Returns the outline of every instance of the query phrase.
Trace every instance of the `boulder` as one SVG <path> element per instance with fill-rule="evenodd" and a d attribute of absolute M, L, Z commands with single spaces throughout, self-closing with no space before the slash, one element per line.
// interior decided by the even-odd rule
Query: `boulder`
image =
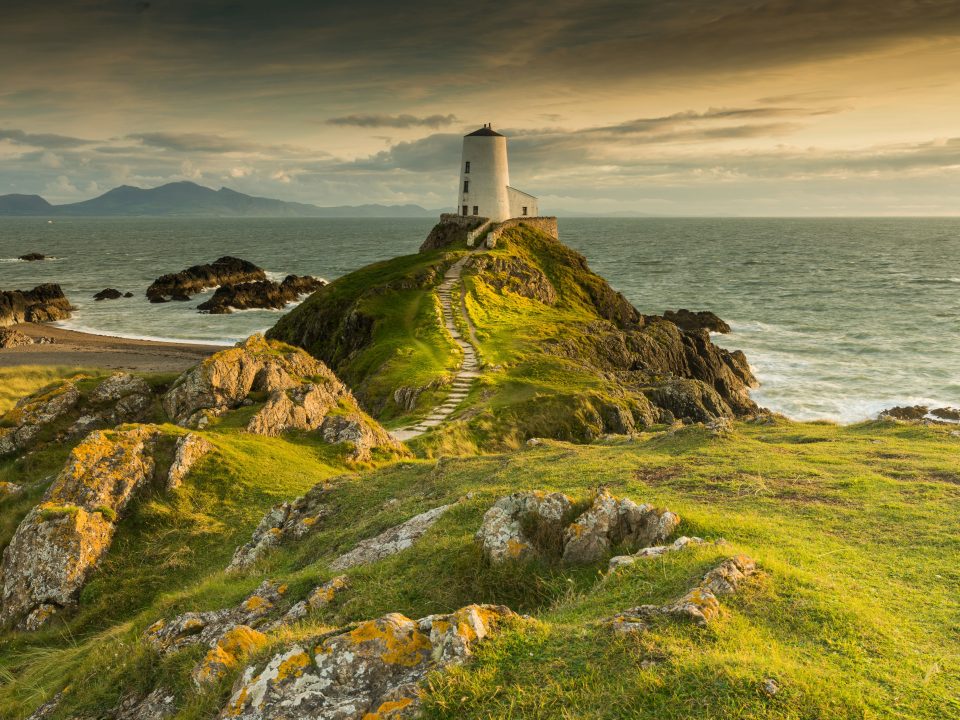
<path fill-rule="evenodd" d="M 274 506 L 264 517 L 256 528 L 250 541 L 236 550 L 227 570 L 232 571 L 249 567 L 269 550 L 287 540 L 301 538 L 317 528 L 319 522 L 330 514 L 330 509 L 326 502 L 333 487 L 330 483 L 322 483 L 313 487 L 308 493 L 292 502 L 287 502 Z"/>
<path fill-rule="evenodd" d="M 117 706 L 106 716 L 110 720 L 166 720 L 176 714 L 177 710 L 175 694 L 164 687 L 159 687 L 146 695 L 132 694 L 126 695 Z"/>
<path fill-rule="evenodd" d="M 89 575 L 109 548 L 119 519 L 137 492 L 154 479 L 155 464 L 153 455 L 159 432 L 154 426 L 138 426 L 124 431 L 94 432 L 73 449 L 63 469 L 48 489 L 41 503 L 29 512 L 18 527 L 4 553 L 1 566 L 0 625 L 18 622 L 24 630 L 41 626 L 55 611 L 74 604 Z"/>
<path fill-rule="evenodd" d="M 563 562 L 570 564 L 589 564 L 607 557 L 612 547 L 623 545 L 630 547 L 644 547 L 663 542 L 676 528 L 680 522 L 679 516 L 667 510 L 659 510 L 647 504 L 638 505 L 628 498 L 617 499 L 605 490 L 601 490 L 595 497 L 591 506 L 566 528 L 564 535 Z"/>
<path fill-rule="evenodd" d="M 146 296 L 152 302 L 165 302 L 169 300 L 187 300 L 192 296 L 206 289 L 223 285 L 266 280 L 266 275 L 263 269 L 247 261 L 225 255 L 210 264 L 196 265 L 176 273 L 164 275 L 156 279 L 147 289 Z"/>
<path fill-rule="evenodd" d="M 720 603 L 718 598 L 736 593 L 743 582 L 757 572 L 755 561 L 746 556 L 738 555 L 724 561 L 704 575 L 699 583 L 678 600 L 661 606 L 651 605 L 642 605 L 616 614 L 602 622 L 618 632 L 634 633 L 647 631 L 651 621 L 657 617 L 667 617 L 691 622 L 705 627 L 720 615 Z"/>
<path fill-rule="evenodd" d="M 22 451 L 37 439 L 44 427 L 54 423 L 72 410 L 80 399 L 80 393 L 73 381 L 67 380 L 43 389 L 18 401 L 14 407 L 3 416 L 0 425 L 0 456 Z"/>
<path fill-rule="evenodd" d="M 944 407 L 942 408 L 935 408 L 930 411 L 931 415 L 939 419 L 954 422 L 960 422 L 960 409 L 949 407 Z"/>
<path fill-rule="evenodd" d="M 373 538 L 363 540 L 352 550 L 335 559 L 330 565 L 332 570 L 341 571 L 360 565 L 369 564 L 400 552 L 410 547 L 426 533 L 429 528 L 453 505 L 444 505 L 419 514 L 399 525 L 389 529 Z"/>
<path fill-rule="evenodd" d="M 244 659 L 267 644 L 268 640 L 266 635 L 245 625 L 238 625 L 225 633 L 219 638 L 200 663 L 193 670 L 191 676 L 196 686 L 201 687 L 212 684 L 225 676 L 228 671 L 239 666 Z"/>
<path fill-rule="evenodd" d="M 730 326 L 715 314 L 709 311 L 694 312 L 686 309 L 680 309 L 676 311 L 667 310 L 662 317 L 674 323 L 683 331 L 697 333 L 703 331 L 720 333 L 725 334 L 731 332 Z"/>
<path fill-rule="evenodd" d="M 516 615 L 504 606 L 469 605 L 453 613 L 412 620 L 396 612 L 361 623 L 351 629 L 293 644 L 270 660 L 260 673 L 249 667 L 240 679 L 220 717 L 244 720 L 280 720 L 291 716 L 335 720 L 414 717 L 419 709 L 418 685 L 432 672 L 465 662 L 472 654 L 475 646 L 495 631 L 502 622 Z"/>
<path fill-rule="evenodd" d="M 535 544 L 543 537 L 561 537 L 567 522 L 567 518 L 573 507 L 572 501 L 564 494 L 555 492 L 548 494 L 535 491 L 515 493 L 501 498 L 485 513 L 482 525 L 476 536 L 487 558 L 493 563 L 531 558 L 541 554 Z M 528 531 L 531 527 L 536 528 L 541 538 L 529 537 Z"/>
<path fill-rule="evenodd" d="M 671 544 L 646 547 L 631 555 L 622 555 L 613 557 L 609 560 L 608 567 L 608 571 L 612 571 L 617 569 L 635 564 L 639 560 L 645 558 L 659 557 L 667 553 L 681 550 L 690 545 L 697 545 L 704 544 L 704 540 L 698 537 L 692 537 L 682 536 Z"/>
<path fill-rule="evenodd" d="M 213 445 L 203 437 L 193 433 L 189 433 L 180 437 L 177 442 L 173 460 L 167 475 L 167 490 L 173 490 L 180 486 L 183 480 L 198 461 L 213 450 Z"/>
<path fill-rule="evenodd" d="M 0 349 L 19 347 L 34 344 L 33 338 L 17 330 L 6 328 L 0 328 Z"/>
<path fill-rule="evenodd" d="M 67 319 L 71 316 L 72 307 L 59 285 L 53 284 L 42 284 L 28 291 L 15 290 L 11 291 L 0 291 L 0 326 L 6 326 L 29 322 L 38 323 Z"/>
<path fill-rule="evenodd" d="M 23 490 L 22 485 L 13 482 L 5 481 L 0 481 L 0 499 L 18 494 Z"/>
<path fill-rule="evenodd" d="M 493 563 L 530 558 L 558 559 L 568 564 L 589 564 L 605 558 L 613 547 L 625 546 L 636 548 L 660 543 L 676 529 L 681 519 L 676 514 L 646 504 L 638 505 L 628 498 L 618 499 L 602 488 L 594 497 L 589 507 L 574 516 L 576 509 L 569 497 L 560 493 L 522 492 L 501 498 L 484 516 L 483 523 L 476 536 L 487 558 Z"/>
<path fill-rule="evenodd" d="M 235 309 L 282 309 L 290 303 L 298 300 L 301 296 L 314 292 L 327 284 L 325 280 L 308 276 L 288 275 L 281 283 L 269 280 L 227 285 L 221 285 L 210 299 L 198 305 L 198 311 L 213 314 L 229 314 Z"/>
<path fill-rule="evenodd" d="M 49 258 L 41 253 L 31 252 L 18 257 L 19 260 L 28 262 L 43 261 Z"/>
<path fill-rule="evenodd" d="M 96 301 L 118 299 L 125 296 L 120 291 L 112 288 L 106 288 L 97 293 L 92 297 Z"/>
<path fill-rule="evenodd" d="M 68 437 L 72 438 L 84 436 L 96 429 L 110 428 L 123 423 L 139 422 L 145 420 L 154 406 L 154 398 L 151 388 L 142 378 L 121 371 L 113 374 L 99 384 L 88 396 L 88 405 L 84 408 L 84 412 L 69 429 Z"/>
<path fill-rule="evenodd" d="M 227 633 L 241 626 L 254 629 L 264 624 L 277 607 L 286 591 L 286 586 L 265 581 L 249 596 L 235 607 L 213 611 L 187 612 L 169 621 L 159 620 L 145 630 L 143 639 L 161 655 L 166 655 L 197 644 L 213 649 Z"/>
<path fill-rule="evenodd" d="M 880 414 L 880 419 L 892 419 L 906 421 L 922 420 L 929 412 L 929 408 L 925 406 L 918 406 L 899 406 L 887 409 Z"/>
<path fill-rule="evenodd" d="M 339 575 L 313 589 L 305 600 L 301 600 L 293 605 L 281 619 L 280 624 L 289 624 L 300 620 L 308 616 L 310 612 L 321 610 L 329 605 L 345 590 L 349 587 L 349 578 L 345 575 Z"/>

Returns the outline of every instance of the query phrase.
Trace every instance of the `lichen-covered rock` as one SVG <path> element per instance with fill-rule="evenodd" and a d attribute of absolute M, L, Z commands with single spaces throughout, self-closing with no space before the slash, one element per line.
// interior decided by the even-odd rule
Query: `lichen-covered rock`
<path fill-rule="evenodd" d="M 31 290 L 0 291 L 0 327 L 24 323 L 40 323 L 66 319 L 70 318 L 73 308 L 58 284 L 40 284 Z"/>
<path fill-rule="evenodd" d="M 333 487 L 330 483 L 320 483 L 295 501 L 282 503 L 275 506 L 267 513 L 256 528 L 250 541 L 236 550 L 227 570 L 239 570 L 250 566 L 270 549 L 289 539 L 299 539 L 318 527 L 318 523 L 331 512 L 326 502 Z"/>
<path fill-rule="evenodd" d="M 268 436 L 277 436 L 288 430 L 313 430 L 321 425 L 329 412 L 336 407 L 345 390 L 338 380 L 335 384 L 322 384 L 306 383 L 296 387 L 274 391 L 262 408 L 252 417 L 247 426 L 248 432 Z"/>
<path fill-rule="evenodd" d="M 624 544 L 631 547 L 642 547 L 661 542 L 674 531 L 680 522 L 679 516 L 667 510 L 660 510 L 647 504 L 639 505 L 628 498 L 617 499 L 604 489 L 595 496 L 592 505 L 567 527 L 564 536 L 563 562 L 574 564 L 587 564 L 595 562 L 607 556 L 613 546 Z"/>
<path fill-rule="evenodd" d="M 339 575 L 313 589 L 306 599 L 295 603 L 287 612 L 279 623 L 284 624 L 295 622 L 307 617 L 311 611 L 317 611 L 329 605 L 345 590 L 349 587 L 349 581 L 347 575 Z"/>
<path fill-rule="evenodd" d="M 2 427 L 0 427 L 0 456 L 24 450 L 37 438 L 43 428 L 65 416 L 80 400 L 80 392 L 72 381 L 67 380 L 28 396 L 18 401 L 14 407 L 2 417 Z"/>
<path fill-rule="evenodd" d="M 244 659 L 268 643 L 267 635 L 245 625 L 238 625 L 225 632 L 216 642 L 203 659 L 193 670 L 191 675 L 195 684 L 199 687 L 213 683 L 220 679 L 230 670 L 240 666 Z"/>
<path fill-rule="evenodd" d="M 145 640 L 160 654 L 175 652 L 193 644 L 201 644 L 212 649 L 227 632 L 239 626 L 256 628 L 265 623 L 271 613 L 275 612 L 286 590 L 286 586 L 266 581 L 236 607 L 210 611 L 184 613 L 170 621 L 160 620 L 148 627 L 144 633 Z"/>
<path fill-rule="evenodd" d="M 176 697 L 172 692 L 163 687 L 158 687 L 145 696 L 134 694 L 126 695 L 108 716 L 112 720 L 166 720 L 171 717 L 177 712 Z"/>
<path fill-rule="evenodd" d="M 177 442 L 173 460 L 167 475 L 167 489 L 172 490 L 176 489 L 194 466 L 196 462 L 213 450 L 213 445 L 203 437 L 194 433 L 189 433 L 180 437 Z"/>
<path fill-rule="evenodd" d="M 715 568 L 706 573 L 699 583 L 678 600 L 662 606 L 646 605 L 635 607 L 619 613 L 603 622 L 615 631 L 631 633 L 645 631 L 654 618 L 664 616 L 689 621 L 701 626 L 707 625 L 720 615 L 720 603 L 717 596 L 734 595 L 742 582 L 757 572 L 755 562 L 747 556 L 739 555 L 724 561 Z"/>
<path fill-rule="evenodd" d="M 327 415 L 320 427 L 320 432 L 325 441 L 332 444 L 347 443 L 351 444 L 353 448 L 353 458 L 357 460 L 365 460 L 370 458 L 372 449 L 377 447 L 396 452 L 402 452 L 402 447 L 383 427 L 360 412 L 356 411 L 345 414 Z"/>
<path fill-rule="evenodd" d="M 65 466 L 48 489 L 42 503 L 29 512 L 17 529 L 4 553 L 0 573 L 2 581 L 0 625 L 27 618 L 31 627 L 39 626 L 36 613 L 40 612 L 45 620 L 51 614 L 50 608 L 63 608 L 74 603 L 89 574 L 110 546 L 117 522 L 138 490 L 154 479 L 155 463 L 153 454 L 159 431 L 154 426 L 138 426 L 124 431 L 94 432 L 73 449 Z"/>
<path fill-rule="evenodd" d="M 515 493 L 501 498 L 485 513 L 482 525 L 476 536 L 477 540 L 481 545 L 484 553 L 491 562 L 526 559 L 538 555 L 533 539 L 527 536 L 524 525 L 534 525 L 545 534 L 561 535 L 565 526 L 565 520 L 574 505 L 568 496 L 556 492 L 548 494 L 536 491 Z"/>
<path fill-rule="evenodd" d="M 18 494 L 22 491 L 23 487 L 19 484 L 7 481 L 0 481 L 0 499 Z"/>
<path fill-rule="evenodd" d="M 333 561 L 330 565 L 333 570 L 342 571 L 360 565 L 369 564 L 400 552 L 411 547 L 453 505 L 444 505 L 419 514 L 399 525 L 389 529 L 378 536 L 361 541 L 354 549 L 342 555 Z"/>
<path fill-rule="evenodd" d="M 413 717 L 419 706 L 418 685 L 429 672 L 463 662 L 472 654 L 475 644 L 483 640 L 504 620 L 515 615 L 507 607 L 487 605 L 470 605 L 448 615 L 434 615 L 415 621 L 395 613 L 361 623 L 350 630 L 294 645 L 272 658 L 260 673 L 248 668 L 219 717 L 246 720 L 280 720 L 294 717 L 339 720 Z"/>
<path fill-rule="evenodd" d="M 476 536 L 489 560 L 494 563 L 537 557 L 559 559 L 568 564 L 588 564 L 604 558 L 614 546 L 643 547 L 661 542 L 676 529 L 681 519 L 676 514 L 645 504 L 639 505 L 627 498 L 619 499 L 602 489 L 596 495 L 588 508 L 573 518 L 574 505 L 570 498 L 560 493 L 522 492 L 500 498 L 484 516 L 483 523 Z"/>
<path fill-rule="evenodd" d="M 93 430 L 113 427 L 119 424 L 143 421 L 153 406 L 154 398 L 151 388 L 142 378 L 118 371 L 100 383 L 88 396 L 89 405 L 84 407 L 84 414 L 70 427 L 68 437 L 81 437 Z"/>
<path fill-rule="evenodd" d="M 692 537 L 682 536 L 670 544 L 646 547 L 631 555 L 622 555 L 611 558 L 608 565 L 608 571 L 612 571 L 622 567 L 633 565 L 639 560 L 644 558 L 659 557 L 667 553 L 678 551 L 690 545 L 696 545 L 703 544 L 704 540 L 698 537 Z"/>
<path fill-rule="evenodd" d="M 34 343 L 33 338 L 17 330 L 8 328 L 0 328 L 0 349 L 12 348 L 30 345 Z"/>

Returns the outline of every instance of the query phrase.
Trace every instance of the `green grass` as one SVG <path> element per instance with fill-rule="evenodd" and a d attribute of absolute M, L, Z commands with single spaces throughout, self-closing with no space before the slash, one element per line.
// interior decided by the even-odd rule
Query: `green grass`
<path fill-rule="evenodd" d="M 7 412 L 17 401 L 56 381 L 76 375 L 85 371 L 75 368 L 39 366 L 22 366 L 13 368 L 0 368 L 0 415 Z"/>
<path fill-rule="evenodd" d="M 475 663 L 431 678 L 427 718 L 655 717 L 760 718 L 941 718 L 958 712 L 958 535 L 954 521 L 960 505 L 960 441 L 943 430 L 879 423 L 848 427 L 780 422 L 773 426 L 738 424 L 731 438 L 718 439 L 699 428 L 647 435 L 638 440 L 578 445 L 556 442 L 507 454 L 406 461 L 339 477 L 330 501 L 335 511 L 314 535 L 269 554 L 248 572 L 228 577 L 221 570 L 270 505 L 345 471 L 315 441 L 252 437 L 223 424 L 206 433 L 218 448 L 175 494 L 151 494 L 123 524 L 108 558 L 82 594 L 81 610 L 66 622 L 35 634 L 10 636 L 0 652 L 0 671 L 9 679 L 0 690 L 0 716 L 21 718 L 42 698 L 73 684 L 59 717 L 107 711 L 125 687 L 172 686 L 184 704 L 180 718 L 212 718 L 226 698 L 230 682 L 198 695 L 188 682 L 196 651 L 159 661 L 139 638 L 148 623 L 183 611 L 231 606 L 267 577 L 290 583 L 289 603 L 332 575 L 326 564 L 359 541 L 433 506 L 460 500 L 417 545 L 400 555 L 351 571 L 351 588 L 338 603 L 288 633 L 298 634 L 396 611 L 414 618 L 476 602 L 498 602 L 534 616 L 480 647 Z M 727 540 L 726 546 L 708 546 L 664 556 L 603 579 L 602 565 L 573 569 L 546 562 L 489 567 L 472 539 L 485 511 L 499 495 L 522 489 L 561 490 L 580 500 L 602 483 L 616 494 L 669 507 L 684 518 L 679 532 Z M 721 619 L 708 629 L 663 622 L 641 638 L 615 638 L 596 622 L 626 607 L 675 599 L 721 558 L 742 551 L 757 559 L 764 573 L 726 601 Z M 774 678 L 782 689 L 772 698 L 760 690 L 764 678 Z"/>

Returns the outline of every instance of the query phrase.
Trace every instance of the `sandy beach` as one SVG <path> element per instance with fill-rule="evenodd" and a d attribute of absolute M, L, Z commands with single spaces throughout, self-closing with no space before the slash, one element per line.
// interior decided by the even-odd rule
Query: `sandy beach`
<path fill-rule="evenodd" d="M 48 325 L 23 324 L 15 326 L 17 330 L 36 339 L 49 338 L 53 343 L 37 343 L 20 347 L 0 349 L 0 367 L 13 367 L 25 365 L 39 365 L 115 369 L 144 372 L 180 372 L 219 350 L 224 346 L 131 339 L 113 337 L 69 330 Z"/>

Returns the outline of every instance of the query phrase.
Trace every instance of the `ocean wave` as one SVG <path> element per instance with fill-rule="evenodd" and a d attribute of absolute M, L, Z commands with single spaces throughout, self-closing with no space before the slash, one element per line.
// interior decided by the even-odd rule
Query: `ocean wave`
<path fill-rule="evenodd" d="M 187 339 L 180 337 L 155 336 L 94 328 L 83 324 L 67 320 L 49 323 L 54 327 L 92 335 L 122 339 L 183 344 L 208 345 L 220 345 L 228 347 L 242 340 L 246 337 L 214 339 Z M 267 328 L 258 332 L 265 332 Z"/>

